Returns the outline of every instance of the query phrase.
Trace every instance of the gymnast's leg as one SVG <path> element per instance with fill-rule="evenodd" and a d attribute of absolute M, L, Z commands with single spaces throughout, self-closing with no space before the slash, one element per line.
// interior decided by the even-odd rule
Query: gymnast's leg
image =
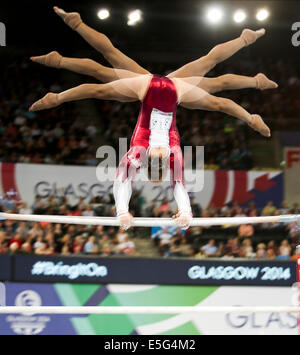
<path fill-rule="evenodd" d="M 128 70 L 140 74 L 149 74 L 149 72 L 119 50 L 115 48 L 107 36 L 103 34 L 96 31 L 85 24 L 78 13 L 68 13 L 57 7 L 53 7 L 56 14 L 62 18 L 65 23 L 75 31 L 82 37 L 94 48 L 101 53 L 110 64 L 115 68 Z"/>
<path fill-rule="evenodd" d="M 211 50 L 207 55 L 202 57 L 199 59 L 185 65 L 176 71 L 168 75 L 169 78 L 178 77 L 179 78 L 197 76 L 204 76 L 219 63 L 227 59 L 243 48 L 255 42 L 259 38 L 265 34 L 265 30 L 263 29 L 256 31 L 246 29 L 242 32 L 241 36 L 231 41 L 218 45 Z"/>
<path fill-rule="evenodd" d="M 178 103 L 182 106 L 189 109 L 200 109 L 210 111 L 217 111 L 222 112 L 242 120 L 248 124 L 252 128 L 257 131 L 264 136 L 270 137 L 270 130 L 259 115 L 253 115 L 248 112 L 242 107 L 231 100 L 224 98 L 214 96 L 209 94 L 202 89 L 191 85 L 178 78 L 172 78 L 174 83 L 177 91 L 178 97 Z"/>
<path fill-rule="evenodd" d="M 54 51 L 46 55 L 31 57 L 32 61 L 40 64 L 55 68 L 61 69 L 65 69 L 81 74 L 87 75 L 95 78 L 100 81 L 104 83 L 119 79 L 116 72 L 113 68 L 106 67 L 92 60 L 84 58 L 85 59 L 75 58 L 69 58 L 61 56 L 59 53 Z"/>
<path fill-rule="evenodd" d="M 30 107 L 30 111 L 38 111 L 56 107 L 66 102 L 75 101 L 85 99 L 93 98 L 105 100 L 113 100 L 123 102 L 127 102 L 142 101 L 146 94 L 152 75 L 139 75 L 138 77 L 122 79 L 104 84 L 85 84 L 78 86 L 57 94 L 53 93 L 49 93 L 35 103 Z"/>
<path fill-rule="evenodd" d="M 93 77 L 102 82 L 107 83 L 116 80 L 127 78 L 136 77 L 140 75 L 126 70 L 110 68 L 102 65 L 90 59 L 82 58 L 69 58 L 61 56 L 59 53 L 54 51 L 46 55 L 39 56 L 35 57 L 30 57 L 32 61 L 37 63 L 51 67 L 62 69 L 66 69 L 77 73 L 87 75 Z"/>
<path fill-rule="evenodd" d="M 216 93 L 221 91 L 230 90 L 234 90 L 251 88 L 256 89 L 262 90 L 271 89 L 276 89 L 279 85 L 273 81 L 269 80 L 264 74 L 260 73 L 253 77 L 243 76 L 232 74 L 227 74 L 214 78 L 201 78 L 197 86 L 202 89 L 210 93 Z M 183 80 L 189 80 L 188 79 L 181 79 Z"/>

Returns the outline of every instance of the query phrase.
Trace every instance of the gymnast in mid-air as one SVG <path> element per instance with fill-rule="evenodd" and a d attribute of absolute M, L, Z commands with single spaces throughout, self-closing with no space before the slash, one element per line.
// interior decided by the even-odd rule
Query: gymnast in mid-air
<path fill-rule="evenodd" d="M 40 56 L 31 58 L 32 61 L 51 67 L 67 69 L 82 74 L 94 77 L 104 84 L 84 84 L 57 94 L 49 93 L 32 105 L 30 111 L 36 111 L 57 107 L 63 103 L 78 100 L 92 98 L 125 102 L 142 101 L 141 109 L 128 152 L 121 160 L 114 183 L 114 192 L 117 214 L 122 228 L 127 229 L 133 224 L 133 218 L 129 211 L 129 203 L 132 192 L 132 183 L 137 173 L 141 168 L 146 166 L 148 178 L 152 183 L 159 183 L 165 180 L 166 172 L 170 168 L 175 201 L 178 207 L 178 212 L 174 217 L 177 224 L 183 228 L 188 228 L 192 218 L 191 208 L 188 194 L 184 186 L 184 162 L 180 145 L 180 138 L 176 124 L 176 115 L 177 105 L 190 109 L 196 109 L 222 112 L 242 120 L 265 137 L 270 137 L 270 130 L 259 114 L 251 114 L 242 107 L 231 100 L 225 98 L 217 97 L 212 94 L 220 91 L 251 88 L 263 90 L 278 88 L 277 84 L 267 78 L 264 74 L 260 73 L 253 77 L 228 74 L 213 78 L 203 77 L 219 63 L 227 59 L 243 48 L 253 43 L 266 33 L 264 29 L 254 31 L 247 29 L 243 30 L 241 36 L 233 40 L 216 46 L 206 55 L 197 60 L 187 64 L 166 76 L 153 75 L 119 50 L 115 48 L 107 36 L 94 30 L 85 24 L 78 13 L 68 13 L 54 6 L 54 11 L 63 19 L 65 23 L 80 35 L 92 46 L 103 55 L 113 68 L 106 67 L 90 59 L 66 58 L 55 52 Z"/>

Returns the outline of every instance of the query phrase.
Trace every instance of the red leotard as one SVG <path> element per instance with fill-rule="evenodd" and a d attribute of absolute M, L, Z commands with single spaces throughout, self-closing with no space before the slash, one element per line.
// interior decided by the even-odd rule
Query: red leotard
<path fill-rule="evenodd" d="M 178 182 L 182 187 L 184 184 L 184 162 L 182 152 L 180 146 L 180 139 L 176 124 L 177 92 L 173 81 L 166 77 L 154 75 L 149 85 L 147 92 L 143 101 L 138 119 L 130 144 L 130 149 L 122 159 L 119 166 L 114 186 L 114 193 L 118 212 L 124 212 L 126 205 L 129 204 L 129 199 L 131 195 L 131 190 L 128 192 L 129 198 L 124 196 L 124 192 L 131 188 L 131 183 L 134 179 L 135 175 L 147 157 L 147 151 L 150 146 L 152 128 L 156 124 L 154 115 L 157 111 L 162 116 L 166 115 L 166 120 L 163 120 L 164 133 L 168 128 L 168 137 L 163 136 L 168 142 L 168 147 L 170 150 L 170 168 L 172 173 L 173 189 Z M 156 146 L 166 146 L 166 142 L 160 144 L 159 140 Z M 176 195 L 182 195 L 182 191 Z M 118 206 L 118 202 L 123 206 Z M 123 189 L 122 193 L 119 192 Z"/>
<path fill-rule="evenodd" d="M 176 123 L 177 97 L 176 89 L 173 82 L 168 77 L 161 77 L 154 75 L 150 83 L 148 90 L 142 104 L 141 110 L 138 119 L 131 141 L 131 146 L 141 146 L 148 148 L 149 144 L 150 130 L 150 120 L 153 109 L 156 109 L 163 112 L 173 114 L 173 119 L 169 131 L 170 147 L 175 146 L 180 146 L 180 139 L 177 128 Z"/>

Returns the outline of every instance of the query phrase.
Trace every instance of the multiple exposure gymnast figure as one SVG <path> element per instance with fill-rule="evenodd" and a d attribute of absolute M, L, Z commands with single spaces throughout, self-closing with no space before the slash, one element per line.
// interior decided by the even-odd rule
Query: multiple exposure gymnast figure
<path fill-rule="evenodd" d="M 133 218 L 130 214 L 128 208 L 131 195 L 131 186 L 137 172 L 146 162 L 148 169 L 148 177 L 151 182 L 158 183 L 163 182 L 166 171 L 170 168 L 173 181 L 174 196 L 178 206 L 178 214 L 174 217 L 179 227 L 188 228 L 192 217 L 189 198 L 184 186 L 184 163 L 180 143 L 180 138 L 176 125 L 176 112 L 177 104 L 189 109 L 198 109 L 223 112 L 244 121 L 252 128 L 266 137 L 270 137 L 270 130 L 259 115 L 249 113 L 243 108 L 231 100 L 211 95 L 219 91 L 249 88 L 254 88 L 262 90 L 277 88 L 277 84 L 261 73 L 251 77 L 229 74 L 214 78 L 204 78 L 206 74 L 219 63 L 227 59 L 241 49 L 253 43 L 259 38 L 265 34 L 265 30 L 254 31 L 245 29 L 239 38 L 214 47 L 207 55 L 186 65 L 165 77 L 152 74 L 114 47 L 108 38 L 103 34 L 97 32 L 82 22 L 80 15 L 76 13 L 67 13 L 63 10 L 55 7 L 54 11 L 63 19 L 65 23 L 78 33 L 92 46 L 102 54 L 114 68 L 109 68 L 89 59 L 64 58 L 58 52 L 52 52 L 46 55 L 30 58 L 35 62 L 52 67 L 68 69 L 83 74 L 92 76 L 106 84 L 84 84 L 58 94 L 50 93 L 32 105 L 30 110 L 35 111 L 56 107 L 65 102 L 90 98 L 126 102 L 141 101 L 142 105 L 137 124 L 131 140 L 130 150 L 121 161 L 114 184 L 114 194 L 118 217 L 122 228 L 127 229 L 132 225 Z"/>

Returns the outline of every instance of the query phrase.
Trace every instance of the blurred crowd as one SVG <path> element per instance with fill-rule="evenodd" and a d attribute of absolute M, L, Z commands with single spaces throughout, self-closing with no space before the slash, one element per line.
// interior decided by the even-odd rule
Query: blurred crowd
<path fill-rule="evenodd" d="M 193 227 L 183 233 L 180 229 L 164 228 L 161 231 L 151 234 L 155 244 L 158 248 L 161 256 L 170 257 L 189 257 L 198 258 L 217 257 L 230 259 L 235 258 L 266 259 L 287 260 L 296 258 L 296 248 L 300 243 L 300 229 L 296 221 L 289 224 L 284 224 L 279 223 L 251 224 L 243 224 L 238 226 L 228 225 L 205 227 Z M 200 205 L 192 201 L 193 216 L 206 218 L 217 217 L 245 217 L 274 216 L 292 214 L 300 214 L 300 207 L 298 203 L 288 206 L 285 200 L 278 209 L 271 200 L 261 209 L 257 208 L 254 202 L 250 202 L 247 206 L 243 208 L 236 203 L 229 203 L 219 210 L 212 206 L 202 210 Z M 154 208 L 153 212 L 161 210 L 162 206 Z M 162 212 L 160 214 L 166 216 Z"/>
<path fill-rule="evenodd" d="M 285 224 L 279 223 L 233 226 L 232 225 L 214 226 L 206 228 L 194 227 L 184 231 L 174 228 L 161 228 L 152 230 L 152 245 L 154 252 L 164 257 L 181 257 L 204 258 L 211 257 L 265 259 L 287 260 L 295 257 L 296 246 L 300 244 L 300 232 L 296 223 Z M 143 256 L 144 250 L 136 250 L 136 237 L 142 237 L 140 230 L 134 229 L 125 232 L 115 227 L 66 225 L 58 224 L 27 222 L 19 222 L 7 220 L 0 222 L 0 253 L 29 253 L 49 255 L 53 254 L 68 255 L 128 256 L 137 255 Z M 45 199 L 37 195 L 34 202 L 30 207 L 24 201 L 19 201 L 15 192 L 11 191 L 0 199 L 1 210 L 23 214 L 50 214 L 66 216 L 115 216 L 115 209 L 112 196 L 94 197 L 87 203 L 82 199 L 73 205 L 64 197 L 58 197 L 51 195 Z M 284 200 L 278 209 L 271 200 L 261 209 L 257 208 L 253 201 L 243 208 L 236 203 L 230 203 L 217 210 L 212 206 L 203 210 L 199 204 L 191 200 L 194 217 L 239 217 L 272 216 L 290 214 L 300 214 L 300 207 L 297 203 L 289 207 Z M 138 190 L 133 193 L 130 208 L 133 216 L 156 217 L 170 217 L 176 213 L 166 198 L 160 202 L 154 201 L 147 203 Z M 145 237 L 149 240 L 151 231 L 147 228 Z"/>
<path fill-rule="evenodd" d="M 11 62 L 0 76 L 0 160 L 7 162 L 58 164 L 97 165 L 96 148 L 101 144 L 112 145 L 118 150 L 119 138 L 126 137 L 130 139 L 136 124 L 140 107 L 139 103 L 121 103 L 110 101 L 93 100 L 98 112 L 93 119 L 87 118 L 76 110 L 76 104 L 70 103 L 55 109 L 36 113 L 28 112 L 29 105 L 49 91 L 58 92 L 71 86 L 71 84 L 62 84 L 63 72 L 35 65 L 24 59 Z M 193 111 L 178 107 L 177 123 L 183 146 L 205 146 L 205 162 L 207 167 L 214 169 L 248 170 L 253 168 L 252 152 L 249 146 L 249 128 L 242 122 L 222 114 L 197 110 Z M 228 73 L 232 73 L 253 76 L 262 71 L 279 84 L 279 89 L 260 92 L 253 90 L 241 90 L 219 94 L 228 97 L 240 104 L 251 112 L 260 114 L 269 122 L 272 129 L 279 127 L 284 130 L 290 128 L 290 118 L 296 118 L 300 108 L 299 88 L 300 82 L 292 63 L 282 63 L 264 57 L 264 60 L 254 60 L 235 62 L 229 61 L 217 66 L 208 76 L 214 77 Z M 167 66 L 156 67 L 149 65 L 148 69 L 155 73 L 168 74 Z"/>
<path fill-rule="evenodd" d="M 237 228 L 231 227 L 220 227 L 229 229 L 223 238 L 219 239 L 221 232 L 214 227 L 214 233 L 209 233 L 212 238 L 208 239 L 203 228 L 197 227 L 193 227 L 183 235 L 180 229 L 174 232 L 164 228 L 161 233 L 154 240 L 155 245 L 159 248 L 160 255 L 166 257 L 210 258 L 217 258 L 232 259 L 237 258 L 279 260 L 292 260 L 296 259 L 296 248 L 300 241 L 298 227 L 296 223 L 292 223 L 287 227 L 269 226 L 265 226 L 261 227 L 249 225 L 242 225 Z M 260 237 L 261 241 L 257 242 L 256 234 L 264 234 L 268 229 L 272 232 L 276 231 L 276 227 L 278 227 L 277 232 L 280 232 L 280 238 L 274 239 L 274 235 L 271 234 Z M 218 235 L 218 241 L 212 234 Z"/>
<path fill-rule="evenodd" d="M 45 255 L 51 255 L 55 254 L 66 255 L 97 255 L 101 256 L 124 255 L 136 255 L 135 244 L 130 237 L 130 234 L 113 227 L 107 228 L 100 226 L 86 226 L 28 222 L 19 222 L 8 220 L 0 222 L 0 253 L 10 252 L 13 253 L 25 253 Z M 82 216 L 91 217 L 99 215 L 114 215 L 115 211 L 110 197 L 104 201 L 98 198 L 93 198 L 87 205 L 81 200 L 74 205 L 70 205 L 66 198 L 50 196 L 46 199 L 37 196 L 32 206 L 28 206 L 24 201 L 18 201 L 16 194 L 10 190 L 1 200 L 1 207 L 2 211 L 8 211 L 23 214 L 52 214 L 66 216 Z"/>
<path fill-rule="evenodd" d="M 36 100 L 42 97 L 49 91 L 54 92 L 62 91 L 59 72 L 54 70 L 49 70 L 35 66 L 27 61 L 17 60 L 9 64 L 5 71 L 0 74 L 0 161 L 5 162 L 31 163 L 38 164 L 59 164 L 98 165 L 95 156 L 95 149 L 92 145 L 98 130 L 95 121 L 83 119 L 76 111 L 74 104 L 68 104 L 54 110 L 37 113 L 28 111 L 31 104 Z"/>

